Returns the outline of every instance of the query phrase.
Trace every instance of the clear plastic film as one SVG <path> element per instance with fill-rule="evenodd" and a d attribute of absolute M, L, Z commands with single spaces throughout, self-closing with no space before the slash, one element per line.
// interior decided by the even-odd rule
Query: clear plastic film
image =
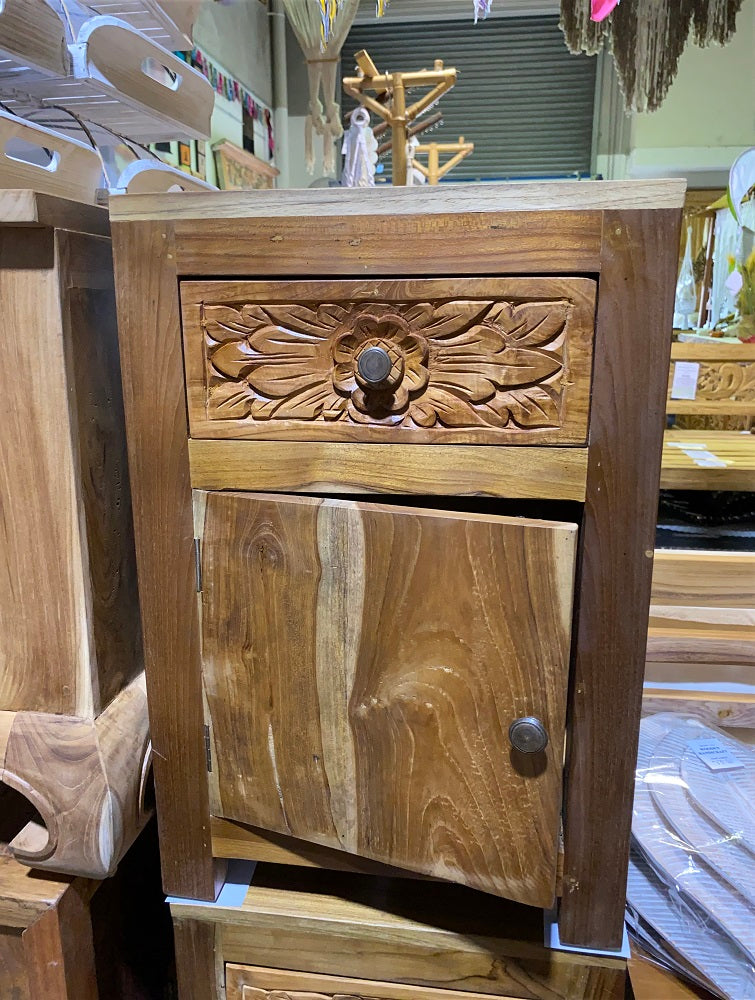
<path fill-rule="evenodd" d="M 682 715 L 666 713 L 644 719 L 641 725 L 632 825 L 633 842 L 628 884 L 627 919 L 630 932 L 654 960 L 688 976 L 727 1000 L 755 1000 L 755 750 L 719 729 Z"/>

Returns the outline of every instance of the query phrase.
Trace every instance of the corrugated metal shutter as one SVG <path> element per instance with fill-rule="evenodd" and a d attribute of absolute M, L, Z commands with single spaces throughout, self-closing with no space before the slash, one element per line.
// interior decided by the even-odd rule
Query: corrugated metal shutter
<path fill-rule="evenodd" d="M 469 16 L 465 20 L 356 24 L 350 32 L 342 51 L 342 75 L 352 74 L 351 54 L 366 48 L 381 72 L 431 68 L 436 57 L 459 70 L 458 84 L 441 99 L 443 126 L 425 135 L 427 140 L 452 141 L 462 135 L 476 144 L 474 153 L 454 169 L 449 179 L 481 180 L 532 177 L 556 177 L 590 172 L 596 64 L 595 58 L 569 55 L 555 16 L 490 19 L 475 25 Z M 354 107 L 353 101 L 344 94 L 344 112 Z M 390 173 L 390 156 L 384 158 L 386 174 Z"/>

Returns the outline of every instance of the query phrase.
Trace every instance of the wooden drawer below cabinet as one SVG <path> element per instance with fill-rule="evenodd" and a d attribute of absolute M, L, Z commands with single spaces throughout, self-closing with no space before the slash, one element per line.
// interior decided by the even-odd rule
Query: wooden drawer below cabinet
<path fill-rule="evenodd" d="M 597 282 L 587 278 L 559 278 L 452 278 L 419 280 L 182 282 L 181 295 L 190 431 L 192 438 L 251 438 L 369 442 L 584 445 L 587 435 Z"/>
<path fill-rule="evenodd" d="M 423 874 L 448 879 L 535 906 L 552 906 L 555 892 L 577 525 L 480 513 L 313 497 L 196 492 L 196 531 L 201 550 L 203 676 L 211 757 L 210 791 L 212 815 Z"/>
<path fill-rule="evenodd" d="M 484 994 L 438 988 L 321 975 L 232 964 L 227 964 L 225 968 L 226 978 L 226 1000 L 519 1000 L 509 995 L 495 994 Z M 615 993 L 593 993 L 579 1000 L 592 1000 L 596 997 L 619 999 L 618 989 Z"/>

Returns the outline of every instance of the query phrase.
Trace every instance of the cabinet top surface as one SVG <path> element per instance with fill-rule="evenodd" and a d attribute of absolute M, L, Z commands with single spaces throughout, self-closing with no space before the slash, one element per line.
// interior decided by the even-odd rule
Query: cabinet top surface
<path fill-rule="evenodd" d="M 432 188 L 395 188 L 386 186 L 369 189 L 324 188 L 295 190 L 233 191 L 147 195 L 120 195 L 110 199 L 110 216 L 113 221 L 264 218 L 304 215 L 337 216 L 345 215 L 448 214 L 481 212 L 643 210 L 682 208 L 687 182 L 679 179 L 640 181 L 578 181 L 445 185 Z"/>
<path fill-rule="evenodd" d="M 46 194 L 30 189 L 0 189 L 0 226 L 24 226 L 47 227 L 104 236 L 109 236 L 109 221 L 107 212 L 104 208 Z"/>

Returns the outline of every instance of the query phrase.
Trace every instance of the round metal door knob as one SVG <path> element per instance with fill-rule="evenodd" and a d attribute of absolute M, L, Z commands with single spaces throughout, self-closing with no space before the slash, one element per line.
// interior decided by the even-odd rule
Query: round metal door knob
<path fill-rule="evenodd" d="M 390 356 L 384 349 L 378 346 L 372 346 L 365 349 L 359 356 L 357 364 L 359 375 L 364 382 L 373 387 L 377 387 L 386 381 L 391 371 L 392 363 Z"/>
<path fill-rule="evenodd" d="M 522 717 L 511 723 L 509 730 L 509 738 L 514 749 L 522 753 L 531 754 L 541 753 L 548 746 L 548 735 L 542 723 L 536 717 Z"/>

